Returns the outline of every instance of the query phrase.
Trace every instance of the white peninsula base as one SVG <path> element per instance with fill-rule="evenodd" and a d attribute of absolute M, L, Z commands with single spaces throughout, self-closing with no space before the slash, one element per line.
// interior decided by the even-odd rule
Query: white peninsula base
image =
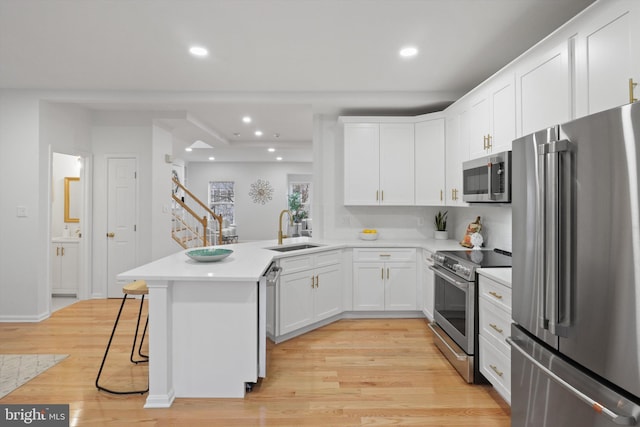
<path fill-rule="evenodd" d="M 244 282 L 147 280 L 149 291 L 149 392 L 145 408 L 168 408 L 176 397 L 200 398 L 209 397 L 244 397 L 246 384 L 257 382 L 259 373 L 258 358 L 258 283 L 254 281 Z"/>

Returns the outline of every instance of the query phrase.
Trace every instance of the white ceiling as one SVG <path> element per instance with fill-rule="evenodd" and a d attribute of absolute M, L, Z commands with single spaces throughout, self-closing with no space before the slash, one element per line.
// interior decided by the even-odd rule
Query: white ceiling
<path fill-rule="evenodd" d="M 183 156 L 187 160 L 202 160 L 212 154 L 219 160 L 272 160 L 274 155 L 266 153 L 266 146 L 275 146 L 286 161 L 311 159 L 312 114 L 417 114 L 441 109 L 478 84 L 589 5 L 594 0 L 0 0 L 0 88 L 22 88 L 74 91 L 51 95 L 59 102 L 74 102 L 95 110 L 165 111 L 164 125 L 171 128 L 182 143 L 177 145 L 176 153 L 199 138 L 215 148 Z M 192 44 L 208 47 L 210 54 L 207 58 L 193 58 L 187 51 Z M 398 50 L 408 44 L 420 49 L 417 58 L 399 59 Z M 242 124 L 241 117 L 248 114 L 255 120 L 251 125 Z M 251 134 L 257 127 L 265 133 L 260 139 Z"/>

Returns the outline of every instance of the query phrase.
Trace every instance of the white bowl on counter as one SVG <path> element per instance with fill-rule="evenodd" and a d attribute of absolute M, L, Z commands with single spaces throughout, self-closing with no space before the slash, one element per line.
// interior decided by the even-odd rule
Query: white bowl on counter
<path fill-rule="evenodd" d="M 359 234 L 359 238 L 362 240 L 372 241 L 378 239 L 378 233 L 366 233 L 360 232 Z"/>

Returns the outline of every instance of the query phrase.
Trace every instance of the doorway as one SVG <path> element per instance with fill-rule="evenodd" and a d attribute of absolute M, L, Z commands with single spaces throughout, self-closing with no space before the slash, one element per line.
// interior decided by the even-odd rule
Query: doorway
<path fill-rule="evenodd" d="M 50 274 L 49 278 L 51 299 L 50 304 L 50 313 L 73 303 L 80 299 L 86 299 L 89 283 L 90 271 L 87 251 L 90 245 L 86 244 L 89 220 L 88 201 L 88 192 L 89 184 L 86 178 L 91 175 L 87 171 L 90 166 L 90 156 L 85 153 L 71 153 L 51 152 L 50 241 Z"/>
<path fill-rule="evenodd" d="M 107 158 L 107 278 L 107 298 L 122 298 L 122 284 L 118 282 L 116 278 L 117 274 L 133 268 L 137 266 L 137 218 L 138 212 L 137 199 L 137 159 L 132 157 L 126 158 Z"/>

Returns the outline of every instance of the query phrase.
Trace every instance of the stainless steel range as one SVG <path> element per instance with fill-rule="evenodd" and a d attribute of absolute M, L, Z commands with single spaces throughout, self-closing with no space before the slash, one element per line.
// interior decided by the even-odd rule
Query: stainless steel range
<path fill-rule="evenodd" d="M 437 251 L 432 257 L 434 264 L 431 268 L 435 274 L 435 300 L 434 323 L 429 325 L 437 338 L 435 342 L 437 346 L 467 382 L 483 382 L 480 374 L 474 363 L 474 354 L 477 354 L 477 338 L 478 332 L 476 326 L 478 322 L 476 289 L 477 285 L 476 269 L 485 267 L 511 267 L 511 254 L 507 251 L 495 250 L 479 250 Z"/>

